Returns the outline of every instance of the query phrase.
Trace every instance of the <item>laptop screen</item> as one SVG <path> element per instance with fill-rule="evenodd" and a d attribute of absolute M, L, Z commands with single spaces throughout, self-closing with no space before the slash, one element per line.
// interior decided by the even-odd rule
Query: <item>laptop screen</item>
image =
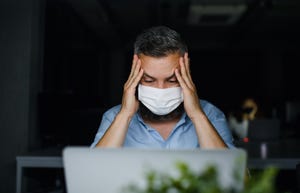
<path fill-rule="evenodd" d="M 229 187 L 233 186 L 238 189 L 242 189 L 243 185 L 246 165 L 246 154 L 244 150 L 240 149 L 212 150 L 163 150 L 122 148 L 118 149 L 102 148 L 70 147 L 66 147 L 63 152 L 63 159 L 66 182 L 67 193 L 122 193 L 131 183 L 141 187 L 145 186 L 145 174 L 149 171 L 157 171 L 172 175 L 176 175 L 175 163 L 179 161 L 187 164 L 192 171 L 197 172 L 204 171 L 210 165 L 215 166 L 219 174 L 218 177 L 221 187 Z M 242 178 L 238 180 L 233 177 L 237 171 Z"/>

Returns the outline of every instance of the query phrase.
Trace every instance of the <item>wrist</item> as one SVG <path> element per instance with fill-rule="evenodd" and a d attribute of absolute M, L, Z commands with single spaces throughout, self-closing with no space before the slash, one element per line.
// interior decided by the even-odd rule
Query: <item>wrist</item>
<path fill-rule="evenodd" d="M 126 119 L 130 121 L 134 114 L 134 113 L 128 111 L 123 109 L 121 109 L 119 113 L 118 112 L 117 117 L 119 117 L 121 119 Z"/>
<path fill-rule="evenodd" d="M 193 113 L 192 114 L 190 117 L 191 121 L 193 122 L 197 120 L 200 120 L 207 119 L 207 117 L 205 113 L 201 110 L 200 109 L 198 110 Z"/>

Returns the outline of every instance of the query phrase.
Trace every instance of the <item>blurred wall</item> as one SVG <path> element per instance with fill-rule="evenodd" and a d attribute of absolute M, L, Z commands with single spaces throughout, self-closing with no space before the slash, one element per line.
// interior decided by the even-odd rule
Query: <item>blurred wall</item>
<path fill-rule="evenodd" d="M 0 192 L 15 192 L 16 155 L 20 155 L 36 145 L 36 139 L 33 139 L 37 136 L 35 124 L 36 94 L 39 88 L 39 81 L 40 62 L 42 50 L 41 41 L 40 20 L 42 16 L 41 12 L 42 0 L 2 0 L 0 3 L 0 137 L 1 156 L 0 163 Z"/>

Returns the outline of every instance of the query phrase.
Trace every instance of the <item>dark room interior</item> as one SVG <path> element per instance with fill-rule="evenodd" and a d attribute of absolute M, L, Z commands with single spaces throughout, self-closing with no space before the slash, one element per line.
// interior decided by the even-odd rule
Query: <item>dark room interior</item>
<path fill-rule="evenodd" d="M 0 0 L 0 103 L 1 175 L 0 192 L 21 192 L 16 186 L 17 181 L 17 157 L 29 155 L 51 155 L 60 156 L 63 148 L 67 146 L 90 146 L 93 141 L 101 120 L 102 115 L 108 108 L 121 103 L 123 86 L 130 71 L 133 54 L 133 45 L 136 35 L 148 27 L 159 25 L 165 25 L 177 30 L 186 41 L 188 46 L 193 80 L 197 88 L 198 96 L 213 103 L 228 116 L 240 103 L 245 97 L 254 97 L 258 102 L 258 109 L 264 118 L 279 120 L 279 135 L 274 139 L 255 140 L 250 138 L 246 141 L 236 140 L 236 146 L 246 149 L 249 157 L 255 159 L 263 159 L 261 153 L 262 144 L 267 144 L 269 159 L 282 159 L 282 169 L 275 184 L 279 191 L 287 191 L 295 193 L 300 191 L 300 172 L 293 163 L 300 163 L 300 100 L 299 87 L 300 77 L 298 72 L 300 37 L 300 0 L 166 0 L 77 0 Z M 22 192 L 65 192 L 63 172 L 60 168 L 24 168 L 22 183 Z M 258 170 L 262 168 L 256 165 L 252 170 Z"/>

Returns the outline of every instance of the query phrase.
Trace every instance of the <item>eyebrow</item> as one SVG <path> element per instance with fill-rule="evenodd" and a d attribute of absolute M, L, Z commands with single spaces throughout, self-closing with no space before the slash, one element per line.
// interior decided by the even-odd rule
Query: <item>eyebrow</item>
<path fill-rule="evenodd" d="M 146 73 L 145 73 L 142 75 L 148 78 L 155 79 L 157 78 L 153 77 L 150 75 Z M 171 79 L 175 77 L 175 73 L 172 74 L 172 75 L 164 79 L 168 80 Z"/>
<path fill-rule="evenodd" d="M 156 79 L 155 78 L 144 72 L 143 76 L 145 76 L 152 79 Z"/>
<path fill-rule="evenodd" d="M 171 79 L 175 77 L 176 79 L 176 76 L 174 72 L 172 75 L 166 78 L 167 80 Z"/>

